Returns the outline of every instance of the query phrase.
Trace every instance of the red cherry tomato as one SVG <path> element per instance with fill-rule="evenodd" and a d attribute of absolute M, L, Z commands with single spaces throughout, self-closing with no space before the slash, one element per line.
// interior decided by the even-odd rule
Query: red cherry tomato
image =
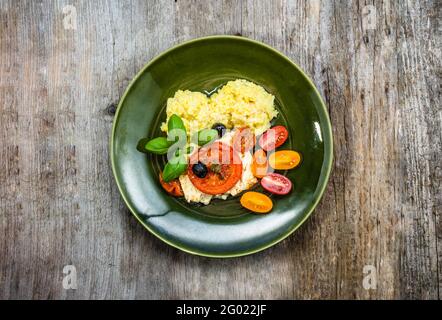
<path fill-rule="evenodd" d="M 264 189 L 272 193 L 280 195 L 284 195 L 289 193 L 292 188 L 292 184 L 290 180 L 286 177 L 280 174 L 274 173 L 272 173 L 267 175 L 261 179 L 261 184 Z"/>
<path fill-rule="evenodd" d="M 254 146 L 256 142 L 256 138 L 254 134 L 250 128 L 246 127 L 242 128 L 241 128 L 236 131 L 233 137 L 233 148 L 237 151 L 243 153 L 250 150 Z"/>
<path fill-rule="evenodd" d="M 259 144 L 263 150 L 268 151 L 273 150 L 280 146 L 286 141 L 288 137 L 288 133 L 287 129 L 283 126 L 276 126 L 274 127 L 269 129 L 261 136 L 259 140 Z"/>

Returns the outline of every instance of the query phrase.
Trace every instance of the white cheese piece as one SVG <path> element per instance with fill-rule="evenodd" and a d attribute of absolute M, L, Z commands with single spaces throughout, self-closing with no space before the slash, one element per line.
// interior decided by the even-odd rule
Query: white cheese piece
<path fill-rule="evenodd" d="M 206 194 L 197 189 L 192 183 L 189 178 L 188 175 L 183 174 L 179 178 L 184 195 L 187 202 L 198 202 L 207 205 L 209 204 L 212 198 L 212 196 L 208 194 Z"/>
<path fill-rule="evenodd" d="M 245 154 L 240 156 L 242 163 L 243 169 L 241 179 L 235 184 L 236 185 L 225 194 L 228 194 L 234 196 L 245 190 L 246 190 L 253 186 L 257 181 L 252 172 L 251 165 L 252 167 L 253 158 L 250 152 L 245 152 Z"/>
<path fill-rule="evenodd" d="M 233 139 L 234 133 L 235 135 L 235 130 L 232 130 L 227 132 L 219 139 L 217 140 L 227 145 L 233 146 L 232 145 Z"/>

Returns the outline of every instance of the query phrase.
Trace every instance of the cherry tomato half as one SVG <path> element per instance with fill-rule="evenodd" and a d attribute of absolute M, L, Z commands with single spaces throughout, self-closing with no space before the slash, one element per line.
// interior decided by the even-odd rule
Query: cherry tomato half
<path fill-rule="evenodd" d="M 236 130 L 236 131 L 233 137 L 233 148 L 237 151 L 243 153 L 250 150 L 254 146 L 256 142 L 256 138 L 253 132 L 250 128 L 246 127 Z"/>
<path fill-rule="evenodd" d="M 269 165 L 273 168 L 277 170 L 287 170 L 292 169 L 299 165 L 301 158 L 300 154 L 298 152 L 290 150 L 280 150 L 282 151 L 277 151 L 271 154 L 269 158 Z"/>
<path fill-rule="evenodd" d="M 251 167 L 253 175 L 258 178 L 262 178 L 267 174 L 268 168 L 268 162 L 266 152 L 261 149 L 259 149 L 254 153 L 253 158 L 252 166 Z"/>
<path fill-rule="evenodd" d="M 178 179 L 175 179 L 169 182 L 165 182 L 162 177 L 162 173 L 159 174 L 159 179 L 162 186 L 165 191 L 174 196 L 179 197 L 184 196 L 184 194 L 182 190 L 181 185 Z"/>
<path fill-rule="evenodd" d="M 287 129 L 283 126 L 276 126 L 274 127 L 269 129 L 263 133 L 259 140 L 259 144 L 263 150 L 268 151 L 273 150 L 280 146 L 286 141 L 288 137 L 288 133 Z"/>
<path fill-rule="evenodd" d="M 290 192 L 292 188 L 292 184 L 290 180 L 286 177 L 280 174 L 276 173 L 272 173 L 267 175 L 261 179 L 261 184 L 264 189 L 272 193 L 280 195 L 284 195 L 289 193 Z"/>
<path fill-rule="evenodd" d="M 201 148 L 190 157 L 190 162 L 187 173 L 192 184 L 199 190 L 204 193 L 214 195 L 223 194 L 232 188 L 238 181 L 241 177 L 242 173 L 242 163 L 240 158 L 236 151 L 234 151 L 232 147 L 221 142 L 214 142 L 214 143 L 206 147 Z M 208 171 L 204 178 L 200 178 L 193 172 L 192 167 L 199 162 L 203 163 L 208 169 Z"/>
<path fill-rule="evenodd" d="M 244 193 L 240 200 L 241 205 L 247 209 L 248 209 L 254 212 L 261 213 L 266 213 L 272 210 L 273 205 L 272 201 L 269 197 L 264 194 L 256 192 L 251 191 L 249 192 Z"/>

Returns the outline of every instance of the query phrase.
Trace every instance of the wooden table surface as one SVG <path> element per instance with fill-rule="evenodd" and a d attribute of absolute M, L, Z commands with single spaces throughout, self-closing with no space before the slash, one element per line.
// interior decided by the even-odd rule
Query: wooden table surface
<path fill-rule="evenodd" d="M 441 2 L 437 0 L 329 1 L 325 0 L 265 1 L 189 1 L 185 0 L 145 1 L 0 1 L 0 298 L 72 299 L 133 298 L 169 299 L 174 298 L 265 298 L 282 299 L 305 298 L 384 299 L 412 298 L 439 299 L 442 287 L 442 234 L 441 33 Z M 167 48 L 189 39 L 212 34 L 238 35 L 262 41 L 283 52 L 304 69 L 318 87 L 328 106 L 334 133 L 334 166 L 325 195 L 312 217 L 292 236 L 270 249 L 251 256 L 224 260 L 195 257 L 170 247 L 148 233 L 127 210 L 119 194 L 110 169 L 108 144 L 115 106 L 131 79 L 144 64 Z M 78 289 L 64 289 L 63 278 L 75 271 L 62 272 L 66 265 L 75 266 Z"/>

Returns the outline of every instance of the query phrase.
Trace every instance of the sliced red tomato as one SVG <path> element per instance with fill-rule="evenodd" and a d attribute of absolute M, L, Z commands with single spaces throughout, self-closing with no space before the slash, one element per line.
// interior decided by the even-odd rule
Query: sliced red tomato
<path fill-rule="evenodd" d="M 201 148 L 198 152 L 196 152 L 190 157 L 188 169 L 187 173 L 192 184 L 199 190 L 204 193 L 214 195 L 223 194 L 232 188 L 238 181 L 241 177 L 242 173 L 242 163 L 239 156 L 233 148 L 221 142 L 214 142 L 214 143 L 206 147 Z M 195 175 L 192 170 L 192 166 L 199 161 L 208 167 L 208 172 L 204 178 L 200 178 Z"/>
<path fill-rule="evenodd" d="M 254 146 L 256 142 L 256 138 L 253 132 L 250 128 L 246 127 L 236 130 L 236 131 L 233 137 L 233 148 L 237 151 L 243 153 L 250 150 Z"/>
<path fill-rule="evenodd" d="M 174 196 L 179 197 L 184 196 L 184 194 L 182 190 L 181 185 L 178 179 L 173 180 L 169 182 L 165 182 L 162 177 L 162 173 L 159 174 L 159 179 L 162 186 L 165 191 Z"/>
<path fill-rule="evenodd" d="M 290 192 L 292 188 L 292 184 L 290 180 L 286 177 L 280 174 L 274 173 L 272 173 L 265 176 L 261 179 L 261 184 L 264 189 L 272 193 L 280 195 L 284 195 L 289 193 Z"/>
<path fill-rule="evenodd" d="M 289 134 L 288 133 L 287 129 L 283 126 L 276 126 L 269 129 L 261 136 L 259 140 L 259 144 L 263 150 L 268 151 L 273 150 L 277 148 L 283 144 L 287 139 Z"/>

